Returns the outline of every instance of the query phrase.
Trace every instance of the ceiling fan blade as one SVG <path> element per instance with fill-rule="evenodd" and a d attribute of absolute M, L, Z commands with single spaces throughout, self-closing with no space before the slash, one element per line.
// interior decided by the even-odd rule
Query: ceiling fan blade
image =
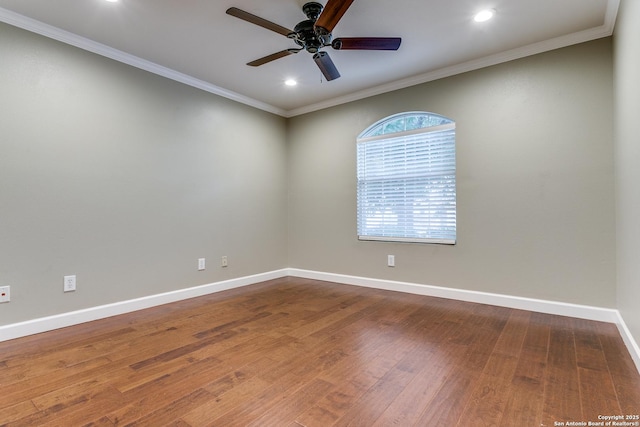
<path fill-rule="evenodd" d="M 341 38 L 335 39 L 332 43 L 332 47 L 337 50 L 398 50 L 401 43 L 401 38 L 397 37 L 349 37 L 345 38 Z"/>
<path fill-rule="evenodd" d="M 315 27 L 318 32 L 322 34 L 328 34 L 332 32 L 334 28 L 350 6 L 354 0 L 328 0 L 321 14 L 318 18 L 315 24 Z"/>
<path fill-rule="evenodd" d="M 277 52 L 247 63 L 247 65 L 256 67 L 267 63 L 281 58 L 293 54 L 297 53 L 302 49 L 289 49 Z"/>
<path fill-rule="evenodd" d="M 340 77 L 340 74 L 334 64 L 327 52 L 321 51 L 313 55 L 313 58 L 316 63 L 327 81 L 331 81 Z"/>
<path fill-rule="evenodd" d="M 259 26 L 283 35 L 288 36 L 294 32 L 291 30 L 267 20 L 242 10 L 235 7 L 231 7 L 225 12 L 230 15 Z"/>

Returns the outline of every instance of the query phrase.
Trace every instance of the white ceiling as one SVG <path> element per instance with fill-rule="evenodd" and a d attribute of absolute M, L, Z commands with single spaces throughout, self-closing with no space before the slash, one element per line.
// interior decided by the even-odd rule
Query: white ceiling
<path fill-rule="evenodd" d="M 116 3 L 99 0 L 0 0 L 0 20 L 262 109 L 288 117 L 376 94 L 566 46 L 611 35 L 620 0 L 359 0 L 354 2 L 332 32 L 335 37 L 402 37 L 402 45 L 398 51 L 338 51 L 326 48 L 343 77 L 329 82 L 325 81 L 310 54 L 304 51 L 258 67 L 247 67 L 247 62 L 296 45 L 284 36 L 225 14 L 227 8 L 234 6 L 291 29 L 305 18 L 300 9 L 305 0 L 120 0 Z M 472 18 L 477 10 L 493 7 L 498 13 L 492 21 L 476 24 Z M 300 83 L 294 88 L 282 84 L 291 76 Z"/>

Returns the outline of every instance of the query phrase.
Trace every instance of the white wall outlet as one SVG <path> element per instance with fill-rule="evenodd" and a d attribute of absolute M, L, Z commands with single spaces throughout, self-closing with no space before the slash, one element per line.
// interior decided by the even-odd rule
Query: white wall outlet
<path fill-rule="evenodd" d="M 4 286 L 0 287 L 0 303 L 3 303 L 10 302 L 10 286 Z"/>
<path fill-rule="evenodd" d="M 71 292 L 76 290 L 76 275 L 67 275 L 69 276 L 64 276 L 64 283 L 63 288 L 64 292 Z"/>
<path fill-rule="evenodd" d="M 228 260 L 227 256 L 222 256 L 221 261 L 221 267 L 228 267 Z"/>
<path fill-rule="evenodd" d="M 395 267 L 395 256 L 393 255 L 388 255 L 388 261 L 387 263 L 389 267 Z"/>
<path fill-rule="evenodd" d="M 199 258 L 198 261 L 198 271 L 206 270 L 205 269 L 205 264 L 206 266 L 205 258 Z"/>

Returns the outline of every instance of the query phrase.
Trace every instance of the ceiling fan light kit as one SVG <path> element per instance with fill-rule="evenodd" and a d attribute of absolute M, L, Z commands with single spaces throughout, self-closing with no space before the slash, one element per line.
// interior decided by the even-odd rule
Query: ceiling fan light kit
<path fill-rule="evenodd" d="M 301 9 L 308 19 L 300 22 L 291 30 L 245 11 L 234 7 L 229 8 L 226 13 L 235 17 L 285 36 L 293 41 L 300 47 L 286 49 L 249 62 L 247 65 L 257 67 L 303 50 L 313 54 L 313 59 L 327 81 L 335 80 L 341 76 L 327 51 L 321 50 L 326 47 L 330 47 L 336 50 L 397 50 L 402 42 L 400 37 L 353 37 L 333 39 L 332 31 L 354 0 L 328 0 L 325 6 L 317 2 L 306 2 Z"/>
<path fill-rule="evenodd" d="M 340 74 L 335 66 L 333 62 L 330 58 L 327 52 L 321 51 L 314 54 L 313 57 L 314 60 L 327 81 L 333 80 L 341 76 Z"/>

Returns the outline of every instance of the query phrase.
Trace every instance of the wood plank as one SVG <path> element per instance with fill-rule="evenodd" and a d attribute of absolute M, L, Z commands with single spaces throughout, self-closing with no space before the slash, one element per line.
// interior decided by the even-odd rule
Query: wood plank
<path fill-rule="evenodd" d="M 386 409 L 410 382 L 415 372 L 419 371 L 421 366 L 424 355 L 424 349 L 417 347 L 412 351 L 386 374 L 364 393 L 356 402 L 333 424 L 337 426 L 371 426 L 383 414 Z"/>
<path fill-rule="evenodd" d="M 166 425 L 179 419 L 186 414 L 192 409 L 197 407 L 210 400 L 212 396 L 205 390 L 200 388 L 193 391 L 186 392 L 180 394 L 180 398 L 173 400 L 169 403 L 153 411 L 146 414 L 132 422 L 127 422 L 126 425 L 135 426 L 157 426 Z M 114 419 L 113 422 L 117 425 L 124 423 L 121 419 Z"/>
<path fill-rule="evenodd" d="M 104 407 L 105 403 L 115 406 L 120 406 L 124 404 L 119 393 L 111 387 L 100 387 L 98 388 L 90 388 L 83 390 L 78 390 L 70 395 L 60 398 L 56 404 L 47 407 L 31 415 L 12 422 L 1 424 L 8 426 L 29 426 L 33 425 L 44 426 L 49 425 L 56 426 L 73 424 L 66 424 L 65 420 L 72 418 L 84 420 L 84 421 L 94 419 L 101 414 L 95 410 L 110 410 L 109 406 Z"/>
<path fill-rule="evenodd" d="M 296 421 L 303 426 L 312 427 L 321 427 L 333 424 L 348 411 L 351 406 L 370 388 L 392 368 L 397 362 L 381 356 L 377 356 L 368 361 L 366 371 L 354 364 L 352 366 L 352 370 L 344 375 L 343 380 L 313 406 L 303 413 L 296 417 Z"/>
<path fill-rule="evenodd" d="M 548 358 L 548 365 L 544 381 L 544 399 L 542 421 L 543 425 L 554 425 L 555 422 L 582 421 L 582 405 L 580 395 L 580 388 L 577 368 L 575 343 L 573 330 L 561 328 L 551 328 Z"/>
<path fill-rule="evenodd" d="M 544 378 L 546 373 L 550 327 L 534 321 L 535 315 L 532 315 L 532 320 L 529 324 L 510 387 L 510 395 L 500 424 L 505 427 L 516 426 L 536 426 L 541 425 L 544 391 Z"/>
<path fill-rule="evenodd" d="M 212 421 L 234 409 L 242 402 L 250 400 L 257 395 L 263 390 L 269 387 L 269 384 L 255 375 L 244 374 L 243 376 L 221 386 L 219 381 L 210 384 L 206 388 L 211 394 L 213 398 L 194 408 L 181 417 L 186 422 L 194 426 L 201 426 L 214 425 Z"/>
<path fill-rule="evenodd" d="M 598 421 L 598 415 L 605 414 L 620 414 L 621 410 L 616 394 L 615 387 L 609 369 L 608 363 L 595 327 L 596 322 L 575 319 L 576 357 L 580 387 L 583 415 L 583 420 L 592 421 Z"/>
<path fill-rule="evenodd" d="M 503 329 L 510 311 L 483 305 L 469 306 L 470 316 L 456 329 L 451 332 L 447 340 L 447 354 L 451 364 L 455 367 L 440 388 L 430 403 L 423 411 L 416 425 L 456 425 L 458 421 L 467 422 L 461 419 L 463 412 L 471 397 L 478 379 L 485 367 Z"/>
<path fill-rule="evenodd" d="M 461 421 L 480 426 L 490 426 L 499 424 L 506 410 L 509 399 L 512 395 L 512 389 L 511 385 L 518 363 L 518 357 L 521 351 L 527 329 L 530 313 L 514 310 L 501 333 L 483 370 L 475 384 L 474 390 L 460 418 Z"/>
<path fill-rule="evenodd" d="M 32 401 L 28 400 L 10 406 L 6 406 L 2 408 L 1 412 L 0 420 L 4 424 L 13 422 L 18 420 L 27 418 L 39 412 L 38 408 L 36 408 Z"/>
<path fill-rule="evenodd" d="M 562 421 L 585 421 L 599 414 L 637 413 L 640 400 L 640 378 L 615 325 L 477 304 L 296 278 L 284 278 L 20 339 L 0 343 L 0 425 L 14 426 L 37 425 L 166 425 L 185 427 L 217 425 L 279 425 L 297 427 L 352 425 L 382 426 L 549 425 Z"/>
<path fill-rule="evenodd" d="M 448 310 L 450 301 L 442 300 L 434 300 L 426 308 L 428 309 L 427 316 L 420 312 L 422 316 L 415 319 L 407 325 L 407 329 L 415 328 L 415 333 L 420 333 L 416 337 L 422 345 L 426 346 L 425 355 L 420 372 L 418 373 L 375 422 L 375 426 L 398 425 L 418 425 L 418 420 L 452 372 L 452 365 L 443 338 L 454 336 L 465 320 L 471 316 L 471 312 L 457 312 Z"/>
<path fill-rule="evenodd" d="M 247 425 L 258 427 L 272 425 L 280 425 L 295 419 L 300 414 L 313 407 L 315 403 L 331 389 L 334 385 L 324 380 L 316 378 L 298 390 L 293 394 L 287 396 L 280 401 L 278 405 L 273 406 Z"/>
<path fill-rule="evenodd" d="M 422 369 L 418 372 L 377 419 L 373 425 L 383 427 L 381 426 L 397 425 L 401 426 L 410 425 L 418 425 L 418 420 L 447 379 L 452 373 L 452 368 L 440 354 L 432 353 L 430 357 L 424 359 Z"/>

